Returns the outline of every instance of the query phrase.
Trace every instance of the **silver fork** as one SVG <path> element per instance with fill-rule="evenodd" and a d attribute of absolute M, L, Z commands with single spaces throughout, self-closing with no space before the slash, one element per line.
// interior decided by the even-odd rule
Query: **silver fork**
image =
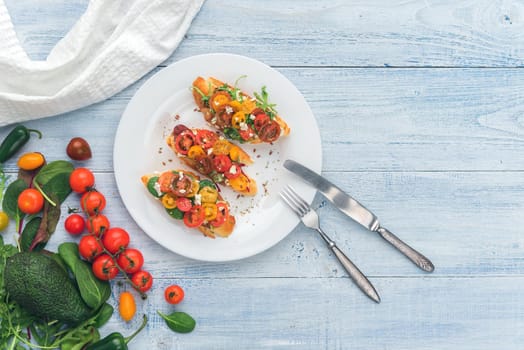
<path fill-rule="evenodd" d="M 281 197 L 288 206 L 298 215 L 305 226 L 312 229 L 316 230 L 334 253 L 353 281 L 368 297 L 377 303 L 380 303 L 380 298 L 377 292 L 369 280 L 365 276 L 343 252 L 339 249 L 334 241 L 330 239 L 324 231 L 320 227 L 319 219 L 318 215 L 312 207 L 297 194 L 291 186 L 286 186 L 280 193 Z"/>

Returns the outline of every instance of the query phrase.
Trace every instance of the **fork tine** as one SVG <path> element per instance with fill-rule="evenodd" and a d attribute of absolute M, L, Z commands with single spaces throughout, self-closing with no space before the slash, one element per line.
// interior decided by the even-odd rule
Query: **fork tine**
<path fill-rule="evenodd" d="M 291 193 L 289 193 L 288 189 L 284 188 L 281 192 L 281 195 L 285 197 L 287 201 L 288 205 L 290 205 L 300 217 L 304 216 L 307 212 L 307 210 L 301 206 Z"/>
<path fill-rule="evenodd" d="M 288 185 L 287 185 L 285 189 L 294 201 L 304 213 L 307 213 L 311 208 L 307 202 L 305 202 L 303 198 L 299 196 L 295 190 L 294 190 L 292 186 Z"/>
<path fill-rule="evenodd" d="M 283 200 L 298 216 L 302 217 L 303 215 L 301 211 L 299 209 L 291 199 L 288 195 L 288 194 L 283 191 L 282 190 L 279 194 Z"/>

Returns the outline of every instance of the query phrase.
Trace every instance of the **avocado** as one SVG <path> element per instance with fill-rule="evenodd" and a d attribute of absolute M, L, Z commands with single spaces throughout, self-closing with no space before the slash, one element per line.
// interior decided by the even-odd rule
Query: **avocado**
<path fill-rule="evenodd" d="M 70 324 L 77 324 L 87 319 L 92 315 L 92 311 L 84 302 L 75 284 L 69 277 L 66 271 L 53 259 L 41 253 L 35 252 L 20 252 L 7 259 L 4 272 L 5 286 L 10 298 L 32 314 L 50 320 L 58 320 Z"/>

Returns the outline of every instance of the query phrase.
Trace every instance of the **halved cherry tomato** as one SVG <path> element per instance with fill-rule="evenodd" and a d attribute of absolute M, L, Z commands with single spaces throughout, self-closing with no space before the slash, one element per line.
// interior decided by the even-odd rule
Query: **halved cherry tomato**
<path fill-rule="evenodd" d="M 202 156 L 196 159 L 196 161 L 195 166 L 197 171 L 205 175 L 207 175 L 213 170 L 213 166 L 211 158 L 205 155 Z"/>
<path fill-rule="evenodd" d="M 190 210 L 185 213 L 184 214 L 183 223 L 188 227 L 197 227 L 201 225 L 204 221 L 205 217 L 205 214 L 202 206 L 200 205 L 194 205 Z"/>
<path fill-rule="evenodd" d="M 210 222 L 211 225 L 215 227 L 219 227 L 225 223 L 229 216 L 229 209 L 228 205 L 224 202 L 219 202 L 216 204 L 217 208 L 217 215 L 215 219 L 211 221 Z"/>
<path fill-rule="evenodd" d="M 161 198 L 162 205 L 167 209 L 173 209 L 177 206 L 176 201 L 177 199 L 173 194 L 169 193 L 165 193 Z"/>
<path fill-rule="evenodd" d="M 267 114 L 263 113 L 258 113 L 260 114 L 255 115 L 255 117 L 253 125 L 255 130 L 258 131 L 259 131 L 261 127 L 268 123 L 270 120 L 269 116 Z"/>
<path fill-rule="evenodd" d="M 201 146 L 205 149 L 212 147 L 215 142 L 216 142 L 218 138 L 217 134 L 211 131 L 203 129 L 199 129 L 197 130 L 196 139 L 196 143 Z"/>
<path fill-rule="evenodd" d="M 240 112 L 237 112 L 232 116 L 231 123 L 233 127 L 237 129 L 241 129 L 241 125 L 246 122 L 246 116 L 242 111 L 238 111 Z"/>
<path fill-rule="evenodd" d="M 85 192 L 82 196 L 80 200 L 80 204 L 83 211 L 92 216 L 101 212 L 105 208 L 106 202 L 104 195 L 97 191 L 96 190 Z"/>
<path fill-rule="evenodd" d="M 241 174 L 238 177 L 230 179 L 229 182 L 230 185 L 235 191 L 240 192 L 244 192 L 248 190 L 249 183 L 249 179 L 243 174 Z"/>
<path fill-rule="evenodd" d="M 115 228 L 111 228 L 104 233 L 102 240 L 103 245 L 110 253 L 115 254 L 121 252 L 128 246 L 130 241 L 130 237 L 127 231 L 123 229 L 118 227 L 113 227 Z"/>
<path fill-rule="evenodd" d="M 71 214 L 71 215 L 67 217 L 64 223 L 64 228 L 65 226 L 66 231 L 72 235 L 78 235 L 80 234 L 84 231 L 85 227 L 85 221 L 84 219 L 81 215 L 77 214 Z"/>
<path fill-rule="evenodd" d="M 192 205 L 192 204 L 191 200 L 185 197 L 181 197 L 176 199 L 176 206 L 180 211 L 185 212 L 189 211 L 191 209 Z"/>
<path fill-rule="evenodd" d="M 213 160 L 213 165 L 215 170 L 221 173 L 223 173 L 229 170 L 231 166 L 232 165 L 231 160 L 228 156 L 224 155 L 216 155 Z"/>
<path fill-rule="evenodd" d="M 179 124 L 175 126 L 173 130 L 173 134 L 175 137 L 182 133 L 183 132 L 187 130 L 189 130 L 189 128 L 182 124 Z"/>
<path fill-rule="evenodd" d="M 117 261 L 118 265 L 127 273 L 131 274 L 136 272 L 140 270 L 143 266 L 144 260 L 142 253 L 138 250 L 133 248 L 127 248 L 118 256 Z"/>
<path fill-rule="evenodd" d="M 214 188 L 212 188 L 207 186 L 202 188 L 201 188 L 198 194 L 200 194 L 202 203 L 214 203 L 217 201 L 218 197 L 218 191 Z"/>
<path fill-rule="evenodd" d="M 213 146 L 213 151 L 211 152 L 215 155 L 228 155 L 231 149 L 234 145 L 230 142 L 224 139 L 218 139 Z"/>
<path fill-rule="evenodd" d="M 98 279 L 103 280 L 110 280 L 116 277 L 119 271 L 113 258 L 107 254 L 102 254 L 95 259 L 92 265 L 92 270 L 94 274 Z"/>
<path fill-rule="evenodd" d="M 229 157 L 234 161 L 240 161 L 240 157 L 243 152 L 238 146 L 232 146 L 229 152 Z"/>
<path fill-rule="evenodd" d="M 184 292 L 183 290 L 180 286 L 176 285 L 171 285 L 166 288 L 164 293 L 165 297 L 165 300 L 170 304 L 177 304 L 181 302 L 183 300 L 184 296 Z"/>
<path fill-rule="evenodd" d="M 250 114 L 254 115 L 255 117 L 259 114 L 265 114 L 265 111 L 261 108 L 260 108 L 256 107 L 258 108 L 253 109 Z"/>
<path fill-rule="evenodd" d="M 225 104 L 226 106 L 232 99 L 228 92 L 224 91 L 217 91 L 211 96 L 210 101 L 210 106 L 213 110 L 218 112 L 219 111 L 225 108 Z"/>
<path fill-rule="evenodd" d="M 193 133 L 190 131 L 184 131 L 176 137 L 175 142 L 175 148 L 178 153 L 185 155 L 187 155 L 190 148 L 194 145 L 195 141 Z"/>
<path fill-rule="evenodd" d="M 260 139 L 264 142 L 273 142 L 277 140 L 280 136 L 281 130 L 280 126 L 277 122 L 273 121 L 270 121 L 262 126 L 258 131 L 258 135 Z"/>
<path fill-rule="evenodd" d="M 192 195 L 194 195 L 193 186 L 193 180 L 187 174 L 180 172 L 179 172 L 177 177 L 175 177 L 174 182 L 174 184 L 173 193 L 178 196 L 184 197 L 188 197 Z"/>
<path fill-rule="evenodd" d="M 97 238 L 93 235 L 84 235 L 80 240 L 78 248 L 80 256 L 90 261 L 99 255 L 103 252 L 103 248 L 101 244 Z"/>
<path fill-rule="evenodd" d="M 109 229 L 110 225 L 110 223 L 108 219 L 105 215 L 102 214 L 98 214 L 93 216 L 89 216 L 86 220 L 86 227 L 88 232 L 98 237 L 99 236 L 104 233 Z"/>
<path fill-rule="evenodd" d="M 232 163 L 231 168 L 230 166 L 229 170 L 224 173 L 225 177 L 229 179 L 233 179 L 241 175 L 242 170 L 241 169 L 240 165 L 237 163 Z"/>
<path fill-rule="evenodd" d="M 84 168 L 75 168 L 70 175 L 69 179 L 69 183 L 72 190 L 77 193 L 84 193 L 94 186 L 95 182 L 95 177 L 91 170 Z"/>
<path fill-rule="evenodd" d="M 247 126 L 247 128 L 239 130 L 240 137 L 245 141 L 249 140 L 249 139 L 253 138 L 254 132 L 251 126 Z"/>
<path fill-rule="evenodd" d="M 205 218 L 208 222 L 214 220 L 217 216 L 217 205 L 213 203 L 203 203 L 202 205 L 204 212 Z"/>
<path fill-rule="evenodd" d="M 166 171 L 161 174 L 158 179 L 158 182 L 160 186 L 160 191 L 164 193 L 171 192 L 173 188 L 173 183 L 177 175 L 170 171 Z"/>
<path fill-rule="evenodd" d="M 152 288 L 153 279 L 152 275 L 148 272 L 144 270 L 142 270 L 133 274 L 131 278 L 132 283 L 142 292 L 145 292 Z"/>
<path fill-rule="evenodd" d="M 189 148 L 187 155 L 187 156 L 192 159 L 196 159 L 200 157 L 205 156 L 206 154 L 202 146 L 198 145 L 194 145 Z"/>
<path fill-rule="evenodd" d="M 35 214 L 39 212 L 43 208 L 44 202 L 44 198 L 42 194 L 37 190 L 33 188 L 29 188 L 22 191 L 18 197 L 18 206 L 21 211 L 26 214 Z"/>

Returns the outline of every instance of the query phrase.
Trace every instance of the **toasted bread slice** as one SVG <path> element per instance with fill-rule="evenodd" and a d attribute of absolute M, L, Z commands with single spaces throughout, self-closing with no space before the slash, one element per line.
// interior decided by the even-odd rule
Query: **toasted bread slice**
<path fill-rule="evenodd" d="M 236 88 L 213 77 L 206 78 L 197 77 L 192 84 L 193 96 L 198 107 L 203 114 L 206 121 L 223 132 L 229 139 L 254 144 L 262 142 L 272 143 L 276 141 L 282 136 L 287 136 L 290 132 L 290 127 L 277 113 L 273 105 L 269 103 L 266 90 L 263 86 L 260 95 L 255 94 L 255 98 Z"/>
<path fill-rule="evenodd" d="M 215 238 L 216 236 L 227 237 L 233 232 L 236 222 L 235 217 L 230 214 L 230 204 L 223 199 L 215 185 L 210 180 L 201 180 L 198 175 L 188 171 L 182 170 L 170 170 L 160 173 L 148 174 L 141 177 L 142 182 L 149 193 L 161 202 L 167 212 L 171 217 L 183 221 L 186 226 L 200 230 L 206 237 Z"/>
<path fill-rule="evenodd" d="M 257 186 L 256 181 L 247 175 L 243 170 L 244 165 L 252 164 L 253 160 L 242 148 L 219 136 L 210 130 L 194 128 L 190 129 L 180 124 L 175 127 L 173 132 L 167 137 L 166 142 L 169 147 L 174 151 L 178 158 L 191 168 L 203 175 L 209 176 L 215 183 L 231 187 L 235 191 L 243 195 L 252 196 L 256 195 L 257 191 Z"/>

